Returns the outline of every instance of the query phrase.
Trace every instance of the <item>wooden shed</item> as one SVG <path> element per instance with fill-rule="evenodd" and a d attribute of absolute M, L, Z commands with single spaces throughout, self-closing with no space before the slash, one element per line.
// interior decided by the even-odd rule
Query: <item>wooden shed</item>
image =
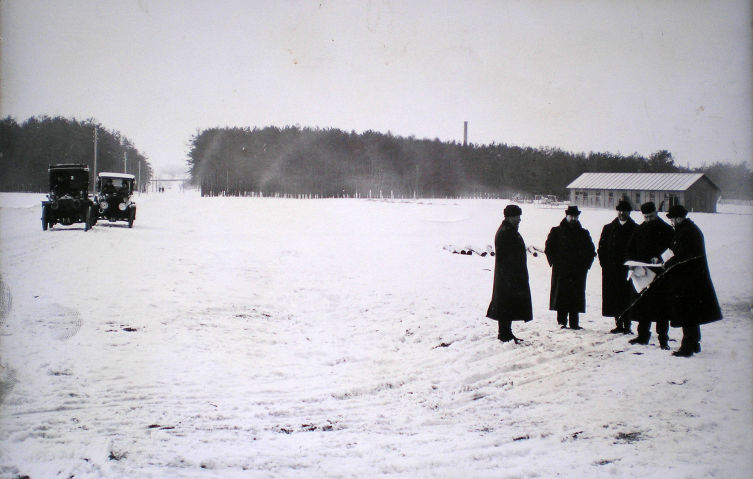
<path fill-rule="evenodd" d="M 705 212 L 716 212 L 717 201 L 721 195 L 720 189 L 703 173 L 583 173 L 567 186 L 572 204 L 585 207 L 599 207 L 613 209 L 621 198 L 628 200 L 635 210 L 639 209 L 641 204 L 650 201 L 654 202 L 659 211 L 665 211 L 674 204 L 682 204 L 688 211 Z"/>

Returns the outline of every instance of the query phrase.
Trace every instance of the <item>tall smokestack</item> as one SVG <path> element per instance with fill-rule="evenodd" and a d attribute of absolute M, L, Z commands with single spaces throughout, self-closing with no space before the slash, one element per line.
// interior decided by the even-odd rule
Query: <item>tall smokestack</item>
<path fill-rule="evenodd" d="M 467 146 L 468 132 L 468 121 L 464 121 L 464 133 L 463 146 Z"/>

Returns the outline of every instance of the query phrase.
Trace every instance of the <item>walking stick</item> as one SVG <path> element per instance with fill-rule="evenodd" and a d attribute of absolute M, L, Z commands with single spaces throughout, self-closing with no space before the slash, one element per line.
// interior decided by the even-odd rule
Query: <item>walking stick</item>
<path fill-rule="evenodd" d="M 621 321 L 625 315 L 635 306 L 648 291 L 654 285 L 662 278 L 667 275 L 670 271 L 676 267 L 694 260 L 699 259 L 705 257 L 705 255 L 699 255 L 675 263 L 666 268 L 665 270 L 656 275 L 653 281 L 645 288 L 638 295 L 626 308 L 617 318 L 617 321 Z M 655 265 L 660 267 L 660 264 Z"/>

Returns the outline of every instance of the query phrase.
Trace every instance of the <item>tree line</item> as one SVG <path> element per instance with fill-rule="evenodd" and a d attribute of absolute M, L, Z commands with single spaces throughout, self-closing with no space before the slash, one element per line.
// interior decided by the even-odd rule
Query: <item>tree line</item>
<path fill-rule="evenodd" d="M 395 136 L 371 131 L 360 133 L 331 129 L 268 126 L 264 128 L 233 127 L 204 129 L 191 138 L 188 160 L 192 182 L 200 187 L 203 196 L 283 195 L 325 197 L 459 197 L 463 196 L 490 197 L 533 196 L 537 194 L 550 194 L 567 197 L 566 186 L 583 172 L 706 172 L 727 198 L 751 199 L 751 172 L 745 164 L 731 165 L 716 163 L 710 167 L 693 170 L 677 166 L 668 150 L 660 150 L 646 158 L 637 154 L 627 156 L 608 153 L 570 153 L 557 148 L 535 148 L 501 144 L 479 145 Z"/>
<path fill-rule="evenodd" d="M 127 172 L 139 178 L 139 162 L 141 183 L 145 186 L 151 178 L 152 168 L 145 156 L 138 151 L 130 140 L 116 131 L 109 130 L 91 119 L 82 121 L 60 117 L 37 116 L 20 123 L 11 117 L 0 119 L 0 191 L 39 192 L 47 192 L 49 188 L 48 167 L 53 164 L 69 163 L 86 164 L 94 176 L 94 130 L 97 129 L 97 171 L 124 172 L 124 159 L 127 158 Z"/>
<path fill-rule="evenodd" d="M 540 193 L 567 197 L 566 186 L 583 172 L 704 172 L 721 189 L 724 198 L 753 200 L 753 175 L 747 164 L 716 163 L 693 170 L 677 166 L 670 152 L 662 150 L 646 157 L 635 154 L 626 156 L 606 152 L 572 153 L 556 148 L 534 148 L 496 143 L 482 145 L 403 137 L 371 131 L 360 133 L 331 129 L 268 126 L 263 128 L 230 127 L 199 130 L 190 140 L 187 161 L 192 182 L 201 188 L 202 195 L 278 195 L 328 197 L 459 197 L 463 196 L 492 197 L 533 196 Z M 46 192 L 48 188 L 47 167 L 57 163 L 85 163 L 93 170 L 94 132 L 97 128 L 97 171 L 123 171 L 124 155 L 127 159 L 127 172 L 136 175 L 141 163 L 141 183 L 145 186 L 154 174 L 150 164 L 129 139 L 90 119 L 82 121 L 60 117 L 37 116 L 20 123 L 10 117 L 0 119 L 0 191 Z"/>

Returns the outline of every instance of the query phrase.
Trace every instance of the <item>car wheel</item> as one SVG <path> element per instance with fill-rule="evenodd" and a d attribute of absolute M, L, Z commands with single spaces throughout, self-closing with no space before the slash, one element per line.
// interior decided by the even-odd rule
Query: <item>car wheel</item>
<path fill-rule="evenodd" d="M 92 224 L 92 220 L 93 210 L 90 204 L 86 209 L 85 218 L 85 225 L 84 230 L 87 231 L 91 228 Z"/>
<path fill-rule="evenodd" d="M 128 223 L 128 227 L 131 228 L 133 227 L 133 223 L 135 218 L 135 212 L 132 210 L 129 211 Z"/>
<path fill-rule="evenodd" d="M 45 232 L 48 228 L 47 207 L 48 206 L 44 205 L 42 207 L 42 215 L 41 219 L 42 223 L 42 228 Z"/>

